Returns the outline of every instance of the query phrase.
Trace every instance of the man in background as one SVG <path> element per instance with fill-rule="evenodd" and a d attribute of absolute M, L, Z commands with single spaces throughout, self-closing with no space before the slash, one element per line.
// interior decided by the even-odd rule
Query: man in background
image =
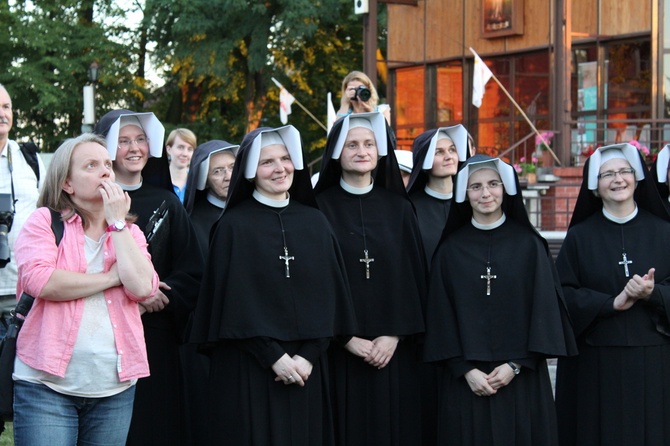
<path fill-rule="evenodd" d="M 0 320 L 0 338 L 5 336 L 10 311 L 16 306 L 17 265 L 14 261 L 13 245 L 20 230 L 28 216 L 35 210 L 41 184 L 40 179 L 45 172 L 45 167 L 35 151 L 30 151 L 26 148 L 22 148 L 14 140 L 8 139 L 13 123 L 13 110 L 11 98 L 5 87 L 0 83 L 0 258 L 0 279 L 0 312 L 2 316 Z M 1 225 L 7 225 L 9 231 L 4 237 L 2 234 Z M 8 243 L 8 253 L 2 250 L 3 243 Z M 10 221 L 13 212 L 13 222 Z"/>

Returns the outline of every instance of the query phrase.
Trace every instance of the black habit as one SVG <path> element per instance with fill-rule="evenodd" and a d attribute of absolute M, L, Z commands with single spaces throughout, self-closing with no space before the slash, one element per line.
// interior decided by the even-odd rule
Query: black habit
<path fill-rule="evenodd" d="M 207 259 L 211 229 L 222 214 L 225 206 L 224 202 L 214 197 L 209 196 L 208 183 L 200 184 L 202 173 L 209 175 L 209 164 L 210 156 L 215 152 L 227 151 L 235 156 L 238 147 L 222 140 L 212 140 L 201 144 L 197 147 L 192 158 L 187 179 L 184 205 L 192 223 L 202 253 Z M 186 410 L 192 420 L 189 426 L 188 438 L 193 446 L 207 444 L 208 440 L 207 436 L 209 411 L 207 402 L 210 392 L 209 383 L 209 374 L 210 364 L 208 356 L 198 353 L 196 344 L 186 343 L 181 348 L 181 357 L 184 374 L 185 402 Z"/>
<path fill-rule="evenodd" d="M 338 444 L 347 446 L 376 444 L 393 445 L 421 444 L 421 415 L 418 365 L 420 360 L 415 337 L 424 331 L 422 303 L 425 297 L 427 276 L 424 253 L 415 213 L 404 189 L 388 130 L 386 135 L 388 146 L 388 155 L 380 159 L 376 170 L 374 186 L 370 192 L 359 196 L 346 191 L 340 186 L 341 170 L 339 162 L 331 158 L 346 117 L 336 122 L 329 135 L 319 181 L 316 187 L 318 205 L 332 225 L 339 241 L 351 286 L 359 329 L 355 336 L 370 340 L 380 336 L 397 336 L 401 339 L 391 360 L 384 368 L 378 369 L 368 364 L 361 358 L 350 353 L 341 345 L 333 345 L 330 350 L 331 366 L 334 384 L 334 402 Z M 368 252 L 370 276 L 366 279 L 365 246 Z"/>
<path fill-rule="evenodd" d="M 467 138 L 459 138 L 449 132 L 453 127 L 430 129 L 416 137 L 412 145 L 413 167 L 407 189 L 415 209 L 425 252 L 428 268 L 430 269 L 432 258 L 439 242 L 446 225 L 453 194 L 449 197 L 439 194 L 427 188 L 429 180 L 430 169 L 424 169 L 427 157 L 435 158 L 436 134 L 441 131 L 447 134 L 457 148 L 459 160 L 464 160 L 468 157 Z M 436 444 L 438 401 L 438 380 L 441 373 L 440 366 L 433 363 L 422 363 L 420 367 L 422 400 L 422 433 L 424 446 Z"/>
<path fill-rule="evenodd" d="M 583 185 L 568 232 L 557 259 L 557 266 L 574 326 L 580 353 L 578 357 L 558 359 L 556 401 L 562 445 L 667 445 L 670 437 L 670 284 L 670 264 L 668 253 L 670 242 L 670 223 L 656 191 L 647 179 L 637 183 L 635 198 L 638 214 L 626 223 L 613 222 L 602 214 L 602 201 Z M 634 274 L 642 276 L 655 267 L 655 285 L 649 301 L 639 301 L 626 311 L 614 311 L 613 301 Z M 625 248 L 629 278 L 625 273 L 622 254 Z M 585 166 L 585 184 L 589 160 Z"/>
<path fill-rule="evenodd" d="M 477 445 L 556 445 L 558 440 L 556 416 L 546 358 L 576 353 L 575 344 L 553 262 L 546 244 L 529 222 L 519 194 L 512 196 L 505 193 L 503 200 L 504 223 L 494 228 L 480 229 L 471 224 L 472 210 L 466 198 L 464 203 L 452 203 L 448 226 L 433 258 L 426 315 L 425 361 L 444 364 L 440 385 L 438 417 L 438 444 Z M 521 365 L 521 371 L 509 384 L 490 396 L 476 396 L 463 376 L 474 367 L 487 374 L 509 360 Z M 477 154 L 465 163 L 490 159 Z"/>
<path fill-rule="evenodd" d="M 206 184 L 204 189 L 199 189 L 200 172 L 202 165 L 209 166 L 209 159 L 212 153 L 219 153 L 225 150 L 235 155 L 238 147 L 222 140 L 212 140 L 199 145 L 196 149 L 190 165 L 190 169 L 188 174 L 184 204 L 193 224 L 199 244 L 204 255 L 207 256 L 209 240 L 211 229 L 223 212 L 223 206 L 211 203 L 208 198 L 209 189 Z"/>
<path fill-rule="evenodd" d="M 209 248 L 209 241 L 211 230 L 214 225 L 222 215 L 223 209 L 211 203 L 206 199 L 202 199 L 194 204 L 190 216 L 201 250 L 206 256 Z"/>
<path fill-rule="evenodd" d="M 144 313 L 142 319 L 151 375 L 138 381 L 137 385 L 132 419 L 127 444 L 140 446 L 155 445 L 183 445 L 183 437 L 186 433 L 188 417 L 183 405 L 184 398 L 179 353 L 180 344 L 184 341 L 184 331 L 189 317 L 196 303 L 204 261 L 196 239 L 194 230 L 183 206 L 174 192 L 171 182 L 166 157 L 149 159 L 142 173 L 143 183 L 138 189 L 124 187 L 131 199 L 131 213 L 137 216 L 136 224 L 148 235 L 147 224 L 164 202 L 167 213 L 148 245 L 154 267 L 161 281 L 170 286 L 172 290 L 162 290 L 169 300 L 169 304 L 160 312 Z M 104 136 L 112 124 L 122 114 L 133 113 L 125 110 L 116 110 L 105 115 L 96 127 L 96 132 Z"/>
<path fill-rule="evenodd" d="M 426 256 L 427 265 L 430 268 L 432 258 L 446 224 L 449 211 L 452 199 L 447 199 L 439 198 L 429 194 L 424 190 L 419 190 L 415 191 L 410 191 L 410 198 L 415 208 L 421 236 Z"/>
<path fill-rule="evenodd" d="M 252 196 L 253 184 L 243 177 L 251 144 L 258 133 L 272 129 L 259 128 L 245 137 L 234 168 L 228 203 L 225 212 L 214 227 L 199 301 L 196 309 L 191 341 L 199 344 L 201 350 L 210 356 L 209 444 L 260 445 L 333 445 L 334 439 L 326 350 L 332 337 L 352 334 L 355 329 L 354 313 L 345 269 L 336 239 L 325 217 L 315 208 L 309 178 L 307 172 L 295 170 L 288 206 L 274 207 Z M 290 356 L 299 355 L 312 363 L 312 372 L 304 387 L 277 382 L 272 365 L 286 353 Z"/>
<path fill-rule="evenodd" d="M 435 143 L 436 133 L 441 132 L 449 137 L 456 147 L 460 163 L 469 157 L 469 151 L 467 145 L 467 133 L 463 127 L 459 126 L 438 128 L 425 131 L 415 139 L 412 146 L 413 168 L 407 189 L 415 208 L 422 238 L 428 266 L 430 267 L 431 260 L 446 225 L 452 199 L 440 196 L 436 193 L 426 190 L 429 180 L 429 169 L 424 169 L 424 163 L 430 152 L 430 156 L 434 157 L 434 151 L 429 150 Z"/>

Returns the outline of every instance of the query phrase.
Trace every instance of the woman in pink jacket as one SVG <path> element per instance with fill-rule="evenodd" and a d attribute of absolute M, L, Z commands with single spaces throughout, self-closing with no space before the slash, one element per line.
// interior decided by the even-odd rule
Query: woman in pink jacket
<path fill-rule="evenodd" d="M 36 298 L 18 338 L 15 368 L 14 432 L 16 445 L 73 445 L 78 444 L 121 445 L 125 443 L 132 413 L 135 385 L 138 379 L 150 375 L 138 302 L 153 298 L 159 281 L 150 260 L 144 235 L 128 216 L 130 197 L 116 183 L 105 140 L 91 134 L 85 134 L 77 138 L 68 140 L 54 153 L 38 203 L 39 207 L 25 223 L 15 245 L 15 255 L 19 270 L 17 297 L 26 292 Z M 51 213 L 48 208 L 60 212 L 64 230 L 61 242 L 57 246 L 51 224 Z"/>

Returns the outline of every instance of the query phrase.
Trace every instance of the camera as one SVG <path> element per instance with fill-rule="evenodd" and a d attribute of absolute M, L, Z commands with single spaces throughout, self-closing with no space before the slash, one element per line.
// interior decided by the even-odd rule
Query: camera
<path fill-rule="evenodd" d="M 371 97 L 371 93 L 370 89 L 363 85 L 361 85 L 356 88 L 355 89 L 355 93 L 353 99 L 354 100 L 360 100 L 364 102 L 367 102 L 370 98 Z"/>
<path fill-rule="evenodd" d="M 0 194 L 0 268 L 4 268 L 10 260 L 10 254 L 8 238 L 8 234 L 11 229 L 15 212 L 14 211 L 11 194 L 2 193 L 4 194 Z"/>

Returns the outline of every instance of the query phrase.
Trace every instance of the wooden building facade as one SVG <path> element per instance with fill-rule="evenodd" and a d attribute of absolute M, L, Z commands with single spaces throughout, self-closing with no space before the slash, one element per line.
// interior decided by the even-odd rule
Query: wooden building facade
<path fill-rule="evenodd" d="M 555 133 L 550 145 L 563 166 L 578 165 L 582 158 L 599 145 L 636 140 L 654 152 L 670 141 L 670 0 L 417 0 L 416 5 L 388 4 L 388 36 L 387 61 L 389 78 L 387 92 L 400 148 L 409 149 L 414 138 L 426 129 L 462 123 L 468 129 L 478 150 L 496 156 L 502 154 L 512 162 L 537 152 L 534 135 L 528 122 L 494 80 L 488 81 L 481 108 L 472 105 L 473 47 L 538 130 Z"/>

